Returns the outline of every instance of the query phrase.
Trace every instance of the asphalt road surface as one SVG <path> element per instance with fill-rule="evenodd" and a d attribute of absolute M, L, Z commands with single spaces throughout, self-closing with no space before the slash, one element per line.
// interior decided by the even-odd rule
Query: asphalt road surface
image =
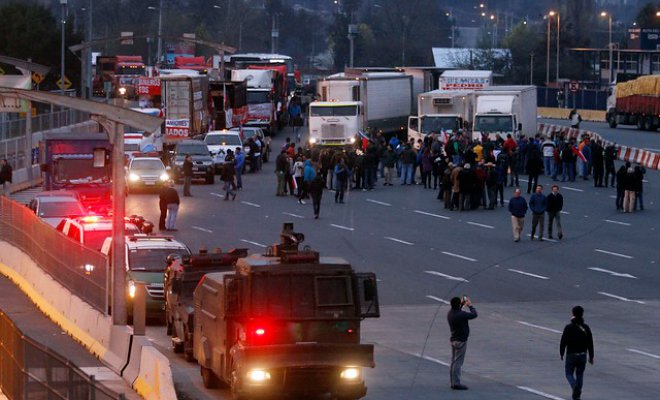
<path fill-rule="evenodd" d="M 343 256 L 358 270 L 378 273 L 382 318 L 363 321 L 363 340 L 376 344 L 376 369 L 365 371 L 369 399 L 570 399 L 570 392 L 559 356 L 559 338 L 575 304 L 585 307 L 585 319 L 595 334 L 596 364 L 587 366 L 583 399 L 657 399 L 660 392 L 660 340 L 660 303 L 658 298 L 660 254 L 660 228 L 658 206 L 660 175 L 657 171 L 648 171 L 644 191 L 645 211 L 623 215 L 615 210 L 613 188 L 594 188 L 592 180 L 559 183 L 566 202 L 562 219 L 565 235 L 562 241 L 512 241 L 510 214 L 502 207 L 492 211 L 448 212 L 436 198 L 437 191 L 415 186 L 382 187 L 382 179 L 373 192 L 350 191 L 344 204 L 334 204 L 333 192 L 325 191 L 319 220 L 313 219 L 312 204 L 301 205 L 292 197 L 277 197 L 273 161 L 256 174 L 243 175 L 243 189 L 234 201 L 223 201 L 220 181 L 212 185 L 193 184 L 191 199 L 183 196 L 175 236 L 195 250 L 200 246 L 223 248 L 244 247 L 258 253 L 277 241 L 283 221 L 295 222 L 295 230 L 306 234 L 305 244 L 327 256 Z M 480 317 L 472 321 L 463 381 L 471 390 L 456 393 L 449 388 L 447 364 L 450 354 L 446 316 L 448 299 L 465 294 L 472 297 Z M 202 386 L 198 367 L 171 353 L 164 327 L 151 326 L 147 335 L 172 358 L 177 386 L 186 398 L 230 398 L 226 390 L 206 391 Z M 127 199 L 127 212 L 141 214 L 155 222 L 158 218 L 158 199 L 156 194 L 130 194 Z M 653 148 L 652 134 L 617 129 L 602 135 L 625 134 L 618 143 Z M 287 132 L 276 136 L 272 148 L 278 150 Z M 547 194 L 552 180 L 540 177 Z M 530 233 L 531 218 L 528 214 L 524 234 Z M 521 184 L 526 190 L 526 176 L 521 176 Z M 506 188 L 508 198 L 513 188 Z"/>

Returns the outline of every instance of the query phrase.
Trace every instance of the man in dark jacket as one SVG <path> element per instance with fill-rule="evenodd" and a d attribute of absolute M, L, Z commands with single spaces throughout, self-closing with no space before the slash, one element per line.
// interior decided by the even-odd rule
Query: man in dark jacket
<path fill-rule="evenodd" d="M 526 200 L 521 196 L 521 192 L 520 188 L 516 188 L 514 192 L 514 197 L 511 198 L 509 202 L 508 209 L 512 216 L 512 224 L 514 240 L 516 242 L 520 242 L 520 236 L 523 230 L 525 217 L 528 207 Z"/>
<path fill-rule="evenodd" d="M 13 172 L 11 165 L 8 163 L 7 159 L 2 159 L 2 166 L 0 170 L 0 183 L 3 187 L 2 194 L 7 195 L 8 187 L 12 182 L 13 176 L 12 178 Z"/>
<path fill-rule="evenodd" d="M 166 213 L 167 217 L 164 222 L 165 230 L 170 231 L 176 231 L 175 226 L 176 218 L 178 214 L 178 210 L 180 201 L 177 190 L 174 187 L 174 182 L 170 180 L 165 187 L 161 192 L 160 197 L 160 205 L 164 204 L 166 208 Z M 161 219 L 163 218 L 162 205 L 161 207 Z"/>
<path fill-rule="evenodd" d="M 455 390 L 468 390 L 467 386 L 461 384 L 460 380 L 461 376 L 461 368 L 465 357 L 467 346 L 467 342 L 469 335 L 469 325 L 468 321 L 477 317 L 477 312 L 468 297 L 464 296 L 462 300 L 458 297 L 452 298 L 450 302 L 451 308 L 447 314 L 447 318 L 451 333 L 450 339 L 452 350 L 452 355 L 450 367 L 450 380 L 451 388 Z M 461 310 L 463 304 L 469 308 L 469 312 Z"/>
<path fill-rule="evenodd" d="M 623 210 L 623 206 L 626 180 L 627 176 L 627 168 L 630 167 L 630 163 L 626 162 L 625 164 L 621 166 L 617 172 L 616 177 L 616 188 L 617 192 L 616 203 L 616 210 Z"/>
<path fill-rule="evenodd" d="M 309 185 L 309 192 L 313 202 L 314 218 L 317 219 L 319 218 L 321 201 L 325 184 L 323 177 L 319 174 L 316 175 Z"/>
<path fill-rule="evenodd" d="M 545 214 L 547 207 L 547 201 L 546 197 L 543 193 L 543 185 L 537 185 L 535 193 L 530 197 L 529 203 L 529 207 L 533 213 L 532 224 L 531 236 L 531 240 L 534 240 L 537 226 L 539 227 L 539 241 L 543 241 L 544 222 Z"/>
<path fill-rule="evenodd" d="M 583 317 L 584 309 L 580 306 L 575 306 L 572 310 L 573 316 L 570 323 L 565 326 L 560 343 L 560 356 L 563 361 L 566 352 L 565 369 L 565 375 L 572 389 L 572 400 L 579 400 L 581 395 L 583 383 L 583 376 L 587 360 L 587 353 L 589 357 L 589 363 L 593 365 L 594 361 L 594 349 L 592 333 L 588 325 L 584 323 Z"/>
<path fill-rule="evenodd" d="M 159 207 L 160 211 L 159 224 L 159 230 L 162 231 L 166 230 L 167 206 L 167 191 L 169 187 L 169 182 L 160 189 L 159 196 Z"/>
<path fill-rule="evenodd" d="M 538 178 L 543 168 L 543 160 L 539 149 L 535 145 L 531 144 L 528 149 L 527 160 L 528 183 L 527 190 L 528 195 L 532 188 L 538 186 Z"/>
<path fill-rule="evenodd" d="M 553 227 L 553 221 L 556 221 L 557 227 L 558 238 L 560 241 L 563 237 L 563 232 L 561 224 L 561 212 L 563 208 L 563 196 L 559 193 L 559 189 L 558 185 L 552 185 L 551 193 L 547 197 L 547 207 L 546 211 L 548 215 L 548 238 L 553 239 L 552 233 Z"/>
<path fill-rule="evenodd" d="M 184 180 L 183 195 L 187 197 L 191 197 L 190 188 L 192 182 L 193 172 L 193 168 L 192 155 L 186 154 L 183 164 L 182 171 L 183 169 Z"/>

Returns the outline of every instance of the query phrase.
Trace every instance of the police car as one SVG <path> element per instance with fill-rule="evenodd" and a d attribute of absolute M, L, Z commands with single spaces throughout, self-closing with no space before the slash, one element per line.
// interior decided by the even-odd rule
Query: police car
<path fill-rule="evenodd" d="M 170 179 L 169 169 L 165 167 L 163 163 L 156 153 L 150 153 L 148 154 L 138 154 L 133 157 L 126 168 L 126 187 L 127 193 L 139 189 L 156 189 L 162 187 L 164 183 Z"/>
<path fill-rule="evenodd" d="M 67 237 L 97 251 L 101 249 L 106 238 L 112 236 L 112 218 L 93 215 L 79 217 L 73 217 L 62 219 L 60 223 L 56 226 L 56 230 L 60 231 Z M 126 219 L 125 230 L 127 234 L 136 234 L 141 232 L 141 228 L 133 221 Z"/>

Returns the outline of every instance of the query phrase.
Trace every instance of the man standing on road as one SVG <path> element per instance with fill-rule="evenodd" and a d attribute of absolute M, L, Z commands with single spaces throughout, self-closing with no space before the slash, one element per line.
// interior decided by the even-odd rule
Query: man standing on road
<path fill-rule="evenodd" d="M 523 230 L 525 217 L 528 207 L 526 200 L 521 196 L 521 192 L 520 188 L 516 188 L 514 192 L 514 196 L 510 199 L 508 207 L 509 211 L 512 215 L 512 224 L 514 241 L 519 243 L 521 234 Z"/>
<path fill-rule="evenodd" d="M 167 205 L 167 194 L 169 187 L 169 181 L 160 189 L 159 196 L 159 207 L 160 211 L 159 226 L 160 231 L 166 231 Z"/>
<path fill-rule="evenodd" d="M 583 383 L 583 375 L 586 367 L 587 357 L 587 352 L 589 356 L 589 363 L 593 365 L 594 359 L 594 349 L 592 333 L 588 325 L 584 323 L 583 317 L 584 309 L 580 306 L 575 306 L 572 310 L 573 316 L 570 323 L 565 326 L 560 343 L 560 356 L 563 361 L 566 352 L 565 369 L 565 374 L 569 384 L 572 389 L 572 400 L 580 400 Z"/>
<path fill-rule="evenodd" d="M 167 217 L 165 223 L 165 227 L 167 231 L 178 231 L 175 228 L 176 217 L 177 217 L 180 200 L 176 188 L 174 188 L 174 183 L 171 179 L 167 184 L 167 186 L 163 192 L 164 199 L 167 209 Z"/>
<path fill-rule="evenodd" d="M 460 380 L 461 376 L 461 368 L 464 361 L 467 348 L 467 342 L 469 335 L 469 325 L 468 321 L 477 317 L 477 311 L 472 305 L 470 299 L 464 296 L 462 301 L 459 297 L 452 298 L 450 302 L 451 308 L 447 314 L 447 318 L 451 333 L 450 339 L 452 350 L 452 355 L 450 367 L 450 380 L 451 388 L 455 390 L 468 390 L 467 386 L 461 384 Z M 469 312 L 462 311 L 463 304 L 469 308 Z"/>
<path fill-rule="evenodd" d="M 533 215 L 532 221 L 531 240 L 534 240 L 537 226 L 539 227 L 539 241 L 543 241 L 544 222 L 545 214 L 547 210 L 547 199 L 545 195 L 543 195 L 543 185 L 537 185 L 535 193 L 530 197 L 529 203 L 529 207 L 532 211 Z"/>
<path fill-rule="evenodd" d="M 325 182 L 323 178 L 320 174 L 316 174 L 309 186 L 309 192 L 313 202 L 314 218 L 319 219 L 321 201 L 323 193 L 325 186 Z"/>
<path fill-rule="evenodd" d="M 184 159 L 182 170 L 183 169 L 184 180 L 183 195 L 187 197 L 192 197 L 190 190 L 193 174 L 193 167 L 192 156 L 187 153 Z"/>
<path fill-rule="evenodd" d="M 245 161 L 245 157 L 243 152 L 240 146 L 235 148 L 235 154 L 234 165 L 236 180 L 236 186 L 238 190 L 242 189 L 242 172 L 244 167 Z"/>
<path fill-rule="evenodd" d="M 558 238 L 560 241 L 563 237 L 563 232 L 561 224 L 561 219 L 560 215 L 563 208 L 563 196 L 559 193 L 559 189 L 558 185 L 553 185 L 550 193 L 547 197 L 547 209 L 546 209 L 548 216 L 548 238 L 553 239 L 552 231 L 553 229 L 553 220 L 554 222 L 556 219 Z"/>

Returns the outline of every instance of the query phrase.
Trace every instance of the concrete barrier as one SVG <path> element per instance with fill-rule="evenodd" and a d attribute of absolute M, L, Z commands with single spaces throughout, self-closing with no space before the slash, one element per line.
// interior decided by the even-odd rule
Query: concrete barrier
<path fill-rule="evenodd" d="M 176 394 L 172 378 L 171 366 L 169 360 L 152 346 L 143 346 L 140 353 L 140 367 L 138 376 L 133 386 L 136 391 L 145 399 L 150 400 L 163 400 L 176 399 Z"/>
<path fill-rule="evenodd" d="M 565 108 L 538 107 L 537 114 L 542 118 L 563 119 L 567 119 L 571 109 Z M 579 109 L 578 111 L 584 121 L 604 122 L 605 120 L 606 111 L 600 110 L 593 110 Z"/>

